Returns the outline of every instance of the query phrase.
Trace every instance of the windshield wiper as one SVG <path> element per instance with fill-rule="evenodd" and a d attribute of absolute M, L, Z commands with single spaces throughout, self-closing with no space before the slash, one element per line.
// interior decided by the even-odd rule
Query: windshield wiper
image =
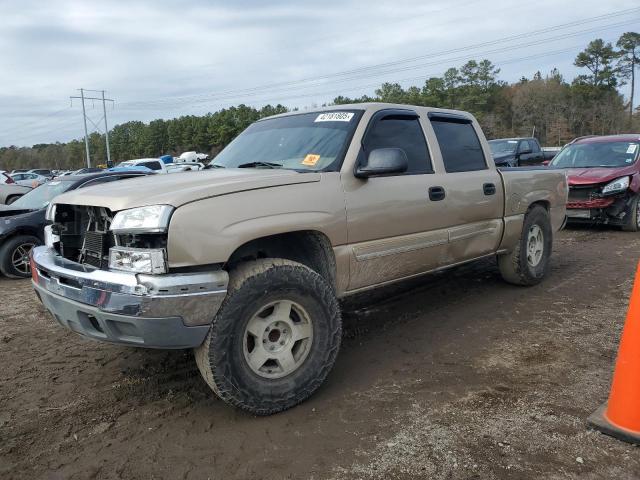
<path fill-rule="evenodd" d="M 251 162 L 238 165 L 237 169 L 238 168 L 282 168 L 282 164 L 271 162 L 257 161 L 255 162 Z"/>
<path fill-rule="evenodd" d="M 219 164 L 209 163 L 204 168 L 204 170 L 218 168 L 227 168 L 224 166 Z"/>

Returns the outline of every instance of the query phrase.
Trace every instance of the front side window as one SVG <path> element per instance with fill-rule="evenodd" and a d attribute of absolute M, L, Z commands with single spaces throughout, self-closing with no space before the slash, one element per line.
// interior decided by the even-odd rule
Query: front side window
<path fill-rule="evenodd" d="M 367 134 L 365 141 L 365 149 L 367 154 L 376 149 L 387 148 L 398 148 L 404 150 L 407 156 L 408 162 L 407 174 L 433 173 L 431 162 L 424 135 L 418 119 L 411 117 L 405 117 L 393 115 L 378 120 Z"/>
<path fill-rule="evenodd" d="M 448 120 L 433 118 L 431 122 L 439 144 L 446 172 L 459 172 L 483 170 L 487 168 L 486 162 L 479 139 L 472 124 L 466 121 Z"/>
<path fill-rule="evenodd" d="M 519 149 L 520 152 L 531 152 L 532 150 L 529 141 L 525 140 L 521 141 Z"/>
<path fill-rule="evenodd" d="M 263 120 L 252 124 L 226 147 L 211 163 L 212 167 L 241 168 L 281 168 L 299 171 L 339 171 L 350 140 L 362 114 L 361 110 L 343 110 L 291 115 Z"/>

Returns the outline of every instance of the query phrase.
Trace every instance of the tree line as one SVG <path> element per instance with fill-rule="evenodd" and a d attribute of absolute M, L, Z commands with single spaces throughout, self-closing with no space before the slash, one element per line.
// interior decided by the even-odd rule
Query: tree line
<path fill-rule="evenodd" d="M 500 70 L 489 60 L 470 60 L 458 68 L 451 67 L 441 76 L 427 78 L 422 86 L 404 87 L 397 83 L 383 83 L 371 97 L 366 95 L 356 98 L 338 96 L 332 101 L 333 105 L 376 101 L 431 106 L 469 111 L 477 117 L 488 138 L 535 135 L 544 145 L 561 145 L 578 136 L 593 134 L 599 135 L 628 132 L 640 132 L 640 110 L 634 107 L 635 74 L 640 61 L 640 33 L 628 32 L 621 36 L 615 46 L 600 39 L 593 40 L 576 57 L 574 63 L 584 71 L 569 82 L 556 68 L 545 74 L 538 72 L 531 78 L 523 77 L 518 82 L 508 83 L 499 79 Z M 185 151 L 196 150 L 214 156 L 251 123 L 261 118 L 289 111 L 284 105 L 267 105 L 259 109 L 244 104 L 201 116 L 190 115 L 168 120 L 158 119 L 150 122 L 130 121 L 114 126 L 109 133 L 112 159 L 116 161 L 167 154 L 177 155 Z M 66 143 L 38 144 L 28 147 L 0 147 L 0 169 L 29 168 L 39 167 L 65 169 L 79 168 L 85 165 L 83 140 L 74 140 Z M 106 163 L 106 149 L 103 135 L 93 132 L 89 137 L 92 165 Z M 631 88 L 630 102 L 626 102 L 618 89 L 628 83 Z"/>

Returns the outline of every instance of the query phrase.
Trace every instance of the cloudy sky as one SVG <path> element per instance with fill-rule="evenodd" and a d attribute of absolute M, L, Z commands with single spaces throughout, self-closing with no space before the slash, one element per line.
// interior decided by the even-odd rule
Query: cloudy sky
<path fill-rule="evenodd" d="M 240 103 L 258 106 L 273 102 L 301 108 L 326 102 L 338 95 L 358 96 L 371 93 L 383 81 L 398 81 L 404 85 L 422 85 L 426 78 L 471 59 L 488 58 L 501 68 L 500 78 L 509 82 L 557 67 L 568 79 L 577 74 L 572 58 L 594 37 L 614 42 L 623 31 L 640 31 L 640 6 L 636 0 L 540 0 L 533 2 L 506 0 L 425 0 L 363 1 L 356 0 L 290 1 L 138 0 L 93 2 L 66 0 L 0 0 L 0 146 L 60 141 L 83 137 L 80 102 L 70 103 L 69 96 L 79 94 L 78 88 L 105 90 L 116 104 L 107 111 L 110 126 L 129 120 L 148 120 L 204 113 Z M 102 104 L 87 102 L 89 117 L 101 127 Z"/>

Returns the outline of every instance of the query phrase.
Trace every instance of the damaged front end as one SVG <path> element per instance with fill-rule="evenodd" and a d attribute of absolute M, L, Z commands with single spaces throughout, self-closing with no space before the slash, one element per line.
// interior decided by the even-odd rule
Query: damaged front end
<path fill-rule="evenodd" d="M 632 213 L 633 201 L 637 194 L 628 188 L 628 177 L 604 184 L 576 185 L 569 185 L 569 194 L 567 206 L 567 212 L 568 220 L 572 222 L 598 223 L 621 226 L 627 223 L 629 217 Z"/>
<path fill-rule="evenodd" d="M 209 330 L 209 326 L 226 295 L 229 274 L 218 265 L 210 265 L 197 271 L 187 272 L 170 271 L 167 255 L 167 227 L 173 207 L 160 205 L 149 206 L 114 212 L 104 207 L 57 204 L 48 209 L 47 218 L 52 224 L 45 228 L 46 246 L 34 248 L 31 259 L 33 285 L 38 297 L 59 323 L 72 331 L 96 340 L 152 348 L 190 348 L 200 346 Z"/>

